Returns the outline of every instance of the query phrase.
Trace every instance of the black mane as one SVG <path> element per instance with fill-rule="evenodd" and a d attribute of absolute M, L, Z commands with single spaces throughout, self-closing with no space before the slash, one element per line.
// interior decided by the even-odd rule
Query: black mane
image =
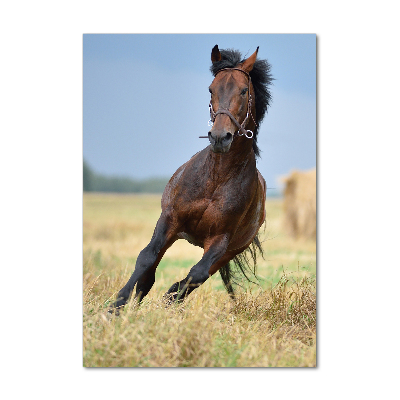
<path fill-rule="evenodd" d="M 260 150 L 257 144 L 257 135 L 259 127 L 270 105 L 272 98 L 269 87 L 273 80 L 272 76 L 270 72 L 271 67 L 267 60 L 256 60 L 250 75 L 254 89 L 255 95 L 256 116 L 255 117 L 257 125 L 254 132 L 253 148 L 254 152 L 257 157 L 260 155 Z M 215 78 L 218 71 L 224 68 L 233 68 L 244 61 L 240 52 L 232 49 L 227 49 L 225 50 L 220 50 L 221 60 L 213 63 L 209 69 Z"/>

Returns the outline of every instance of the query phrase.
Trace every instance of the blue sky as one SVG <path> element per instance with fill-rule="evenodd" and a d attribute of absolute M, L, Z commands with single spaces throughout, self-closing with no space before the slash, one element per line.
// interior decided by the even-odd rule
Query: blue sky
<path fill-rule="evenodd" d="M 288 173 L 293 169 L 308 169 L 316 166 L 316 36 L 312 34 L 154 34 L 150 35 L 142 34 L 85 34 L 83 38 L 83 157 L 95 171 L 104 174 L 143 178 L 159 176 L 170 177 L 179 166 L 208 144 L 208 139 L 199 139 L 198 135 L 207 135 L 209 114 L 208 109 L 209 98 L 208 87 L 213 78 L 209 71 L 211 49 L 217 43 L 220 49 L 233 48 L 241 51 L 243 56 L 250 56 L 259 45 L 258 57 L 269 61 L 275 81 L 271 88 L 273 102 L 259 130 L 259 145 L 262 153 L 257 166 L 271 188 L 279 188 L 279 177 Z"/>

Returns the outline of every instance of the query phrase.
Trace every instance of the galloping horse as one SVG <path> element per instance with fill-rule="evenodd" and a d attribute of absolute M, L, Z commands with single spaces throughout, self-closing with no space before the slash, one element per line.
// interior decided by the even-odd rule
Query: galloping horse
<path fill-rule="evenodd" d="M 270 103 L 271 97 L 268 87 L 273 79 L 270 74 L 270 66 L 266 60 L 256 60 L 258 49 L 247 59 L 241 61 L 241 53 L 233 50 L 219 50 L 217 44 L 212 50 L 211 57 L 214 79 L 209 88 L 211 99 L 209 104 L 212 127 L 208 134 L 210 145 L 199 152 L 177 170 L 166 186 L 161 201 L 162 211 L 150 242 L 139 254 L 133 274 L 118 295 L 118 299 L 113 305 L 116 309 L 123 307 L 129 299 L 136 284 L 136 297 L 139 302 L 147 295 L 155 281 L 155 271 L 166 250 L 178 239 L 185 239 L 194 245 L 201 247 L 205 250 L 200 261 L 192 267 L 186 278 L 173 284 L 166 294 L 169 302 L 181 300 L 219 270 L 228 294 L 234 297 L 233 282 L 234 273 L 229 262 L 233 260 L 236 267 L 247 277 L 245 270 L 248 258 L 242 255 L 247 248 L 253 257 L 255 275 L 255 251 L 261 248 L 257 235 L 265 219 L 266 183 L 256 167 L 256 158 L 259 154 L 257 135 L 260 123 Z"/>

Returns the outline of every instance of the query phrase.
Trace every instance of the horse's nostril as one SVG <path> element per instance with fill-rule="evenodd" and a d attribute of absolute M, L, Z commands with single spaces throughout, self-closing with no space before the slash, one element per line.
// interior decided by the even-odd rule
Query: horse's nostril
<path fill-rule="evenodd" d="M 214 144 L 220 144 L 225 145 L 231 142 L 233 138 L 233 134 L 230 132 L 215 132 L 209 131 L 208 133 L 208 137 L 211 143 Z"/>

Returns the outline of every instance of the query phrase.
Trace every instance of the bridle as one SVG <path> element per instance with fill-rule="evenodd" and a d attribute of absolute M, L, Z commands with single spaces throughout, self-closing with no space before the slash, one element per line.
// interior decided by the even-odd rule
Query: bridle
<path fill-rule="evenodd" d="M 248 97 L 247 114 L 241 125 L 228 109 L 222 108 L 214 112 L 211 99 L 209 105 L 210 115 L 210 119 L 208 123 L 210 127 L 214 123 L 216 116 L 220 114 L 227 114 L 237 127 L 238 129 L 236 135 L 241 136 L 245 136 L 249 139 L 253 138 L 254 134 L 253 131 L 244 129 L 250 115 L 255 125 L 257 125 L 251 111 L 252 101 L 252 97 L 250 93 L 250 86 L 251 80 L 250 75 L 246 72 L 238 68 L 223 68 L 216 73 L 216 76 L 220 71 L 231 70 L 236 70 L 241 72 L 245 74 L 248 78 Z"/>

